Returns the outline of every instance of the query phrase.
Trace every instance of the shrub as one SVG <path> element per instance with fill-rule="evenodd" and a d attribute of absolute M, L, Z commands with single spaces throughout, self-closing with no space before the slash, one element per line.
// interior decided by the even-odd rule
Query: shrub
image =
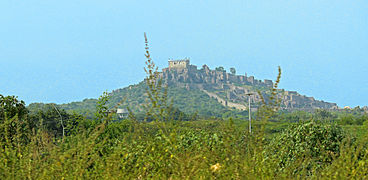
<path fill-rule="evenodd" d="M 301 122 L 290 126 L 278 136 L 274 137 L 264 152 L 266 159 L 277 163 L 279 168 L 274 171 L 289 171 L 293 174 L 298 173 L 301 171 L 305 171 L 310 174 L 312 171 L 331 163 L 333 159 L 339 156 L 340 146 L 343 140 L 346 136 L 340 127 L 335 125 L 327 124 L 314 121 L 307 122 Z"/>

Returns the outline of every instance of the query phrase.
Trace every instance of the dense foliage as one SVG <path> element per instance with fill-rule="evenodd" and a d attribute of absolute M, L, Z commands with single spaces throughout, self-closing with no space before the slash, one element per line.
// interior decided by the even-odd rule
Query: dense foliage
<path fill-rule="evenodd" d="M 364 143 L 343 143 L 349 135 L 343 133 L 338 125 L 331 125 L 320 121 L 292 123 L 287 129 L 273 135 L 273 139 L 269 142 L 258 129 L 261 125 L 261 121 L 254 122 L 255 132 L 248 134 L 248 125 L 247 121 L 219 120 L 177 121 L 165 122 L 152 121 L 148 123 L 132 120 L 126 120 L 107 123 L 112 116 L 104 114 L 99 121 L 82 118 L 77 120 L 78 124 L 64 137 L 52 135 L 53 131 L 47 130 L 48 127 L 26 132 L 27 141 L 17 141 L 23 137 L 17 136 L 13 137 L 13 143 L 6 141 L 0 142 L 0 179 L 20 179 L 24 178 L 35 179 L 72 179 L 77 178 L 92 179 L 143 179 L 152 178 L 156 179 L 219 178 L 231 179 L 256 178 L 311 178 L 360 178 L 368 176 L 364 173 L 368 168 L 368 152 Z M 12 122 L 20 124 L 24 121 L 16 117 Z M 8 123 L 7 117 L 0 127 Z M 266 129 L 276 127 L 270 123 Z M 55 113 L 55 125 L 59 122 Z"/>
<path fill-rule="evenodd" d="M 54 104 L 33 104 L 26 108 L 25 103 L 12 96 L 0 96 L 0 179 L 289 179 L 293 178 L 298 179 L 366 179 L 368 175 L 368 151 L 367 146 L 368 136 L 367 132 L 368 124 L 367 114 L 358 109 L 341 112 L 331 112 L 320 110 L 313 112 L 281 112 L 276 108 L 279 101 L 276 96 L 281 70 L 274 86 L 270 91 L 270 96 L 264 97 L 259 93 L 262 98 L 262 104 L 256 113 L 256 121 L 252 122 L 253 132 L 248 132 L 249 122 L 244 120 L 244 112 L 227 111 L 212 103 L 208 97 L 196 92 L 189 98 L 185 97 L 186 92 L 179 89 L 172 91 L 165 89 L 157 79 L 155 66 L 150 57 L 146 37 L 147 81 L 138 85 L 146 87 L 130 91 L 124 89 L 109 94 L 105 93 L 97 100 L 85 100 L 85 103 L 74 103 L 58 106 Z M 139 113 L 130 110 L 129 118 L 118 120 L 112 106 L 124 106 L 125 96 L 135 96 L 135 100 L 127 103 L 134 104 Z M 183 99 L 198 106 L 193 109 L 181 110 L 186 108 Z M 168 97 L 171 92 L 180 98 L 171 100 L 181 108 L 173 106 Z M 219 113 L 216 118 L 207 118 L 213 112 Z M 74 114 L 61 108 L 69 110 L 73 105 Z M 87 105 L 89 110 L 84 112 Z"/>
<path fill-rule="evenodd" d="M 248 112 L 239 111 L 234 109 L 230 109 L 220 104 L 217 100 L 210 98 L 207 94 L 200 90 L 189 90 L 179 87 L 168 87 L 167 91 L 169 102 L 173 104 L 174 107 L 186 114 L 190 115 L 197 114 L 204 117 L 213 117 L 224 118 L 237 116 L 240 117 L 247 117 Z M 109 92 L 110 98 L 107 106 L 111 109 L 117 106 L 121 108 L 130 108 L 130 110 L 136 114 L 144 112 L 143 104 L 144 105 L 148 97 L 145 93 L 145 84 L 143 82 L 137 85 L 133 85 L 126 88 L 116 90 L 110 93 Z M 73 112 L 87 116 L 89 118 L 93 118 L 96 107 L 97 99 L 86 99 L 80 102 L 74 102 L 57 106 L 61 109 L 64 109 L 68 112 L 72 113 Z M 33 103 L 29 105 L 30 111 L 35 111 L 45 105 L 41 103 Z"/>
<path fill-rule="evenodd" d="M 277 163 L 280 171 L 292 169 L 295 164 L 299 163 L 299 168 L 311 171 L 317 169 L 332 163 L 333 159 L 339 156 L 340 147 L 346 136 L 340 127 L 334 125 L 323 123 L 319 123 L 315 121 L 306 121 L 290 125 L 287 129 L 271 140 L 265 151 L 266 158 Z M 299 173 L 297 168 L 294 173 Z"/>

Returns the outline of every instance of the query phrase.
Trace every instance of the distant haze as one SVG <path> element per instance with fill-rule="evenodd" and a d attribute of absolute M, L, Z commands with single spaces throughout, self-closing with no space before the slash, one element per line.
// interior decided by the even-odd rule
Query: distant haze
<path fill-rule="evenodd" d="M 363 106 L 368 104 L 368 0 L 359 0 L 323 1 L 317 0 L 281 1 L 213 1 L 194 0 L 178 1 L 121 1 L 72 0 L 54 1 L 34 0 L 24 1 L 0 0 L 0 94 L 18 96 L 28 104 L 34 102 L 50 102 L 63 103 L 81 100 L 85 98 L 96 98 L 106 90 L 112 90 L 140 82 L 145 76 L 143 69 L 145 60 L 143 32 L 147 32 L 153 59 L 160 68 L 167 67 L 167 58 L 191 58 L 191 63 L 200 67 L 205 63 L 212 69 L 222 65 L 229 73 L 229 68 L 235 67 L 238 75 L 246 73 L 260 79 L 275 79 L 277 74 L 277 66 L 281 66 L 283 72 L 280 87 L 289 90 L 294 90 L 317 99 L 336 103 L 340 106 Z"/>

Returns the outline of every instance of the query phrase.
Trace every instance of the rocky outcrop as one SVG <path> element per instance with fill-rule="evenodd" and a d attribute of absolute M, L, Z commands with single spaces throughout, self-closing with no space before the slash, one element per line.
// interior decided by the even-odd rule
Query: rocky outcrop
<path fill-rule="evenodd" d="M 230 74 L 225 71 L 210 70 L 208 66 L 204 65 L 199 71 L 196 66 L 192 65 L 188 65 L 185 67 L 181 66 L 164 68 L 160 76 L 168 85 L 179 83 L 188 83 L 211 84 L 209 85 L 218 84 L 216 85 L 225 84 L 235 84 L 233 83 L 244 85 L 250 85 L 266 87 L 272 87 L 274 83 L 270 80 L 266 80 L 262 81 L 261 80 L 257 80 L 252 76 L 248 77 L 245 75 L 236 75 Z"/>
<path fill-rule="evenodd" d="M 261 96 L 257 94 L 259 90 L 266 100 L 270 93 L 270 88 L 274 87 L 272 80 L 265 80 L 263 81 L 255 79 L 254 76 L 238 75 L 227 73 L 223 70 L 211 70 L 207 65 L 203 65 L 201 69 L 197 69 L 197 66 L 191 65 L 189 59 L 177 61 L 169 60 L 169 67 L 163 69 L 159 76 L 163 81 L 163 82 L 169 86 L 183 87 L 189 90 L 192 89 L 199 89 L 214 98 L 224 106 L 233 107 L 240 110 L 244 110 L 247 106 L 248 98 L 251 98 L 252 107 L 257 107 L 261 101 Z M 334 109 L 338 108 L 336 103 L 332 103 L 316 100 L 312 97 L 309 97 L 302 95 L 295 91 L 278 90 L 278 97 L 281 101 L 281 108 L 292 110 L 298 109 L 302 110 L 315 109 Z M 247 96 L 248 93 L 253 93 L 251 97 Z"/>

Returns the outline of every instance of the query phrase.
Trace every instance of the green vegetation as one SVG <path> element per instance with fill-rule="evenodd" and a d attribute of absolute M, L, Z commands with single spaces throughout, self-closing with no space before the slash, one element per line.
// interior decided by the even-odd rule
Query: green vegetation
<path fill-rule="evenodd" d="M 239 114 L 247 114 L 222 106 L 217 100 L 210 98 L 207 94 L 200 90 L 193 89 L 189 90 L 179 87 L 167 87 L 167 95 L 170 102 L 172 101 L 173 106 L 183 112 L 189 115 L 197 114 L 201 116 L 208 117 L 215 117 L 222 118 L 224 113 Z M 123 108 L 129 108 L 135 114 L 139 114 L 144 113 L 143 105 L 145 104 L 148 97 L 145 91 L 146 87 L 146 82 L 141 82 L 141 83 L 134 85 L 121 89 L 116 90 L 109 94 L 110 97 L 108 103 L 108 107 L 112 108 L 117 106 Z M 86 99 L 81 102 L 74 102 L 66 104 L 58 105 L 58 108 L 63 109 L 70 113 L 77 113 L 88 117 L 89 118 L 94 118 L 94 112 L 96 111 L 96 107 L 97 99 Z M 39 103 L 31 103 L 28 107 L 32 112 L 37 110 L 42 109 L 45 104 Z"/>
<path fill-rule="evenodd" d="M 361 125 L 353 125 L 363 130 L 360 135 L 346 127 L 320 119 L 316 114 L 301 112 L 280 115 L 270 118 L 273 122 L 267 123 L 264 131 L 262 121 L 258 120 L 253 123 L 253 134 L 248 134 L 248 121 L 240 120 L 212 120 L 178 121 L 174 118 L 163 122 L 157 119 L 151 122 L 137 121 L 133 119 L 106 123 L 111 121 L 114 115 L 101 113 L 98 119 L 75 118 L 64 111 L 60 111 L 65 121 L 69 120 L 76 123 L 68 129 L 65 137 L 61 137 L 60 121 L 58 114 L 51 106 L 44 111 L 40 111 L 37 115 L 29 113 L 20 117 L 16 114 L 12 116 L 4 116 L 0 125 L 3 138 L 0 143 L 0 179 L 18 179 L 26 177 L 32 179 L 70 179 L 74 178 L 139 179 L 152 178 L 156 179 L 216 178 L 284 178 L 361 178 L 367 176 L 368 161 L 367 140 L 367 120 Z M 24 123 L 35 120 L 40 124 L 29 129 L 32 125 Z M 302 120 L 311 117 L 316 120 L 310 121 Z M 9 131 L 9 124 L 13 124 L 13 131 Z M 7 110 L 2 105 L 1 110 L 7 114 Z M 300 121 L 296 123 L 286 121 L 295 121 L 291 116 Z M 353 123 L 361 117 L 354 117 Z M 27 127 L 25 131 L 20 130 L 23 126 Z M 101 108 L 105 105 L 100 99 Z M 288 117 L 284 122 L 282 117 Z"/>
<path fill-rule="evenodd" d="M 232 75 L 235 75 L 236 73 L 236 69 L 232 67 L 231 69 L 230 67 L 230 71 Z"/>
<path fill-rule="evenodd" d="M 368 151 L 367 141 L 368 115 L 359 109 L 336 112 L 321 110 L 313 112 L 298 111 L 294 112 L 282 112 L 278 110 L 277 86 L 280 80 L 281 70 L 274 86 L 267 97 L 259 93 L 263 101 L 255 115 L 252 133 L 248 131 L 248 121 L 244 121 L 244 112 L 225 110 L 212 105 L 208 97 L 195 92 L 192 99 L 187 99 L 188 103 L 199 103 L 194 109 L 180 110 L 186 108 L 184 103 L 180 104 L 177 99 L 170 99 L 169 93 L 178 93 L 179 99 L 183 99 L 185 93 L 178 89 L 171 92 L 157 79 L 155 66 L 150 56 L 146 37 L 147 76 L 145 82 L 136 85 L 138 91 L 144 89 L 145 96 L 136 97 L 137 107 L 143 113 L 136 113 L 131 108 L 129 118 L 117 121 L 112 105 L 124 106 L 124 96 L 118 96 L 124 89 L 116 93 L 105 93 L 97 100 L 86 100 L 88 106 L 93 106 L 86 115 L 81 104 L 74 103 L 73 106 L 80 108 L 80 114 L 62 109 L 54 104 L 33 104 L 26 108 L 25 103 L 12 96 L 0 96 L 0 179 L 216 179 L 354 179 L 366 179 L 368 175 Z M 202 116 L 197 113 L 196 108 L 210 111 Z M 217 111 L 223 115 L 209 118 L 208 114 Z M 180 109 L 173 107 L 174 102 Z M 205 99 L 209 102 L 198 102 Z"/>
<path fill-rule="evenodd" d="M 223 68 L 225 67 L 220 66 L 218 67 L 216 67 L 215 70 L 221 72 L 225 72 L 227 71 Z"/>
<path fill-rule="evenodd" d="M 303 122 L 291 125 L 284 131 L 270 141 L 265 152 L 266 159 L 274 161 L 278 164 L 280 171 L 288 171 L 293 168 L 294 172 L 289 173 L 299 174 L 300 170 L 310 171 L 314 171 L 318 168 L 322 168 L 331 163 L 333 159 L 339 156 L 340 147 L 346 136 L 341 128 L 335 125 L 320 123 L 316 123 L 314 120 L 309 122 Z M 298 164 L 299 169 L 291 167 L 296 165 Z"/>

